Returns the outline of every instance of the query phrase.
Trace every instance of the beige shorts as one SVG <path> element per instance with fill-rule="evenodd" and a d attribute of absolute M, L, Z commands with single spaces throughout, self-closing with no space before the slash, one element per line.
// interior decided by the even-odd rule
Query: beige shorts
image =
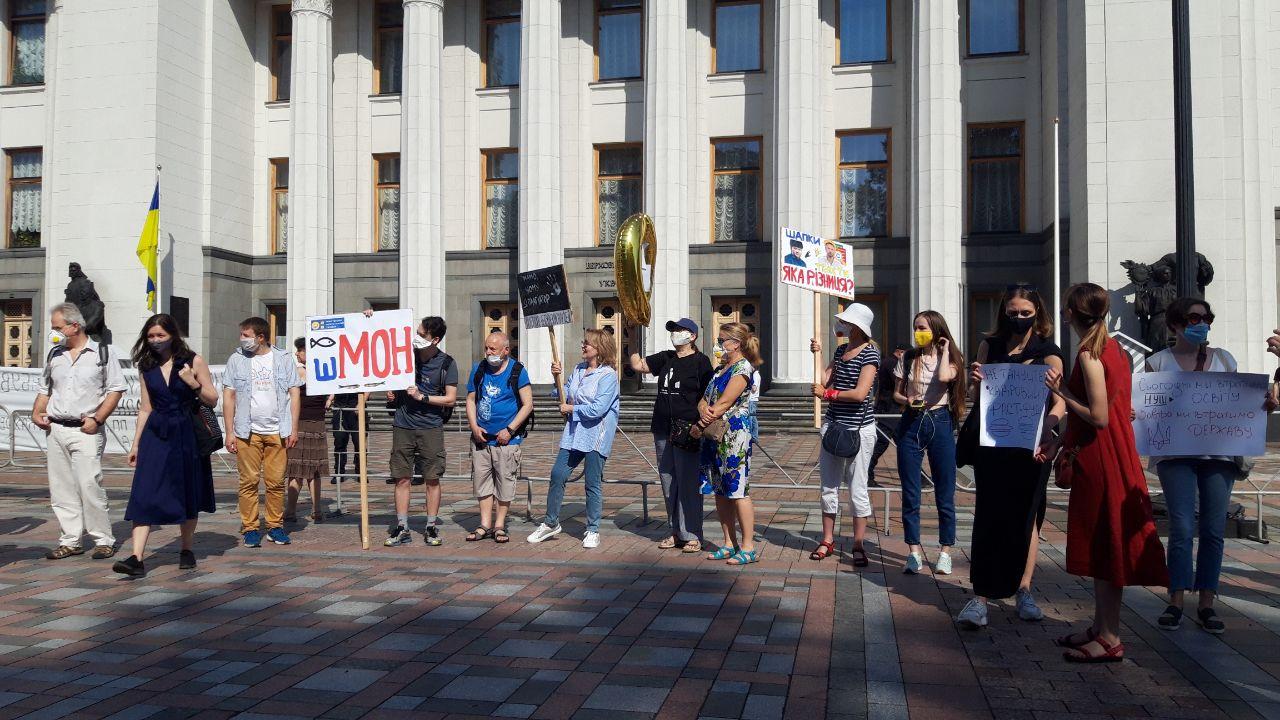
<path fill-rule="evenodd" d="M 473 486 L 476 497 L 496 496 L 499 502 L 511 502 L 515 496 L 520 464 L 521 445 L 493 446 L 486 445 L 483 449 L 472 449 L 472 466 Z"/>

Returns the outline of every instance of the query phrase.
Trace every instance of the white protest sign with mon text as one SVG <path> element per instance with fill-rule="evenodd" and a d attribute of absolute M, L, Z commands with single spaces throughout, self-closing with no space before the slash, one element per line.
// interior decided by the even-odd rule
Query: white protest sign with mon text
<path fill-rule="evenodd" d="M 362 393 L 408 389 L 414 382 L 414 362 L 413 337 L 415 330 L 412 310 L 399 309 L 377 312 L 366 318 L 362 313 L 309 317 L 307 321 L 306 349 L 307 353 L 307 395 Z"/>
<path fill-rule="evenodd" d="M 980 446 L 987 447 L 1023 448 L 1034 452 L 1042 433 L 1048 389 L 1044 382 L 1047 369 L 1044 365 L 1002 364 L 982 365 L 983 378 L 980 396 Z"/>
<path fill-rule="evenodd" d="M 1134 431 L 1139 454 L 1146 456 L 1260 456 L 1265 454 L 1267 414 L 1263 408 L 1268 385 L 1268 376 L 1260 374 L 1179 371 L 1135 374 L 1133 379 Z"/>

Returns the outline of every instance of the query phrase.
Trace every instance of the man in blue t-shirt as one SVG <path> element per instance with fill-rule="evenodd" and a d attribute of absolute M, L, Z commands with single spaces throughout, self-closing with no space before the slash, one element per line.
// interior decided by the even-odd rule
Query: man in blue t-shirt
<path fill-rule="evenodd" d="M 510 356 L 510 342 L 506 333 L 492 332 L 485 340 L 485 358 L 473 367 L 467 386 L 467 416 L 472 434 L 473 486 L 480 508 L 480 526 L 466 538 L 469 542 L 491 538 L 502 544 L 510 540 L 505 527 L 506 514 L 515 495 L 520 463 L 520 448 L 533 407 L 533 397 L 527 372 L 520 362 Z"/>

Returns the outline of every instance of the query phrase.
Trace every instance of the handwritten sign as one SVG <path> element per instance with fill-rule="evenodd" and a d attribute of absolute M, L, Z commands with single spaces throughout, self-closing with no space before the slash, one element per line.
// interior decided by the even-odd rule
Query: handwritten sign
<path fill-rule="evenodd" d="M 1146 456 L 1262 456 L 1265 452 L 1267 414 L 1263 409 L 1268 382 L 1267 375 L 1255 374 L 1204 372 L 1154 372 L 1135 374 L 1133 382 L 1134 430 L 1139 454 Z"/>
<path fill-rule="evenodd" d="M 989 364 L 981 366 L 984 378 L 981 385 L 980 402 L 980 446 L 985 447 L 1023 448 L 1034 451 L 1042 433 L 1048 389 L 1044 383 L 1046 366 L 1015 364 Z"/>
<path fill-rule="evenodd" d="M 549 327 L 572 322 L 571 308 L 565 273 L 563 265 L 557 265 L 519 273 L 517 279 L 522 314 L 526 329 Z"/>
<path fill-rule="evenodd" d="M 779 278 L 782 283 L 822 293 L 853 299 L 855 287 L 852 248 L 848 245 L 784 227 L 780 229 L 778 248 L 780 255 Z"/>
<path fill-rule="evenodd" d="M 308 364 L 307 371 L 307 395 L 319 395 L 359 393 L 407 389 L 414 383 L 414 354 L 412 342 L 415 331 L 412 310 L 400 309 L 373 313 L 369 318 L 360 313 L 307 317 L 306 343 Z"/>

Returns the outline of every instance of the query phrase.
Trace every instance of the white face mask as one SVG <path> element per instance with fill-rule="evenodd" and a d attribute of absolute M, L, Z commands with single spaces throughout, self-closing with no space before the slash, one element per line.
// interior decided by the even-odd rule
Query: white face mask
<path fill-rule="evenodd" d="M 503 361 L 503 357 L 500 355 L 490 355 L 486 357 L 486 359 L 490 366 L 496 369 L 501 365 Z"/>
<path fill-rule="evenodd" d="M 50 330 L 48 336 L 48 341 L 51 346 L 64 346 L 67 340 L 66 336 L 56 330 Z"/>
<path fill-rule="evenodd" d="M 412 341 L 414 350 L 422 350 L 433 346 L 435 343 L 420 335 L 415 333 Z"/>
<path fill-rule="evenodd" d="M 242 338 L 240 341 L 240 348 L 247 353 L 255 353 L 259 348 L 259 344 L 256 338 Z"/>
<path fill-rule="evenodd" d="M 690 344 L 693 339 L 693 334 L 686 330 L 672 332 L 670 335 L 671 343 L 677 347 Z"/>

